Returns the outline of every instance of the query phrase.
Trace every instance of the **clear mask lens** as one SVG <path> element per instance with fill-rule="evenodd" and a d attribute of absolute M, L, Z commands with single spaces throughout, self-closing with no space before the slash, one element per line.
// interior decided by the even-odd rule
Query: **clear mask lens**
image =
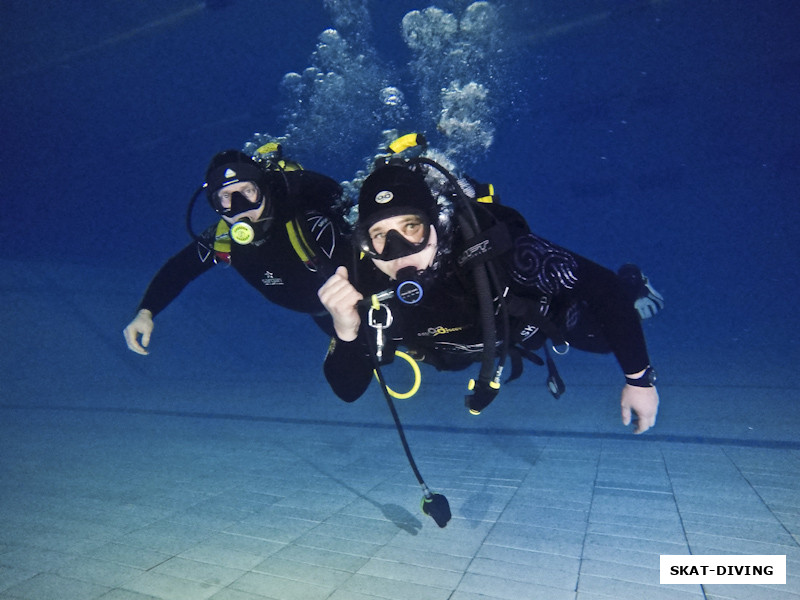
<path fill-rule="evenodd" d="M 418 253 L 427 246 L 430 236 L 430 227 L 429 223 L 423 223 L 422 228 L 418 235 L 405 236 L 395 229 L 390 230 L 377 239 L 366 234 L 362 236 L 361 249 L 369 256 L 379 260 L 388 261 Z"/>
<path fill-rule="evenodd" d="M 240 191 L 236 191 L 229 193 L 223 188 L 213 195 L 213 204 L 216 212 L 222 216 L 229 217 L 234 217 L 239 214 L 258 208 L 263 200 L 263 196 L 260 190 L 255 186 L 251 189 Z M 223 195 L 226 196 L 227 202 L 223 203 Z M 228 204 L 227 208 L 224 204 Z"/>

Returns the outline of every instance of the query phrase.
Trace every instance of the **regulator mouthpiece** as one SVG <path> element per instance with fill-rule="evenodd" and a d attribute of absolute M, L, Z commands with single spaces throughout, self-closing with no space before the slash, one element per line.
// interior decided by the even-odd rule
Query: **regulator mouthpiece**
<path fill-rule="evenodd" d="M 252 224 L 249 220 L 242 220 L 233 224 L 230 229 L 230 238 L 238 244 L 243 245 L 251 244 L 255 238 L 255 231 Z"/>

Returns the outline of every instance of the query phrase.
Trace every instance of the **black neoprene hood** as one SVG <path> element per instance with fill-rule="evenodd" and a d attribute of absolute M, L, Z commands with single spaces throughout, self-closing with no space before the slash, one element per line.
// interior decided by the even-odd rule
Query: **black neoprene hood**
<path fill-rule="evenodd" d="M 421 173 L 403 166 L 388 165 L 376 169 L 364 182 L 359 193 L 359 214 L 358 227 L 365 230 L 378 221 L 387 218 L 404 214 L 420 214 L 433 224 L 436 220 L 436 202 Z"/>
<path fill-rule="evenodd" d="M 235 149 L 217 153 L 210 163 L 206 173 L 205 188 L 207 196 L 211 199 L 218 190 L 225 186 L 244 181 L 252 181 L 260 185 L 264 177 L 264 171 L 255 161 L 245 154 Z"/>

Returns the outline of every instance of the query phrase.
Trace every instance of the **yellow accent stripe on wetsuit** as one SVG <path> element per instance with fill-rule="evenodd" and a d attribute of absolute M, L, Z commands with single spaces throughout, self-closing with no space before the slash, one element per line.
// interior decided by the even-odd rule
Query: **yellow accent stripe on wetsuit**
<path fill-rule="evenodd" d="M 292 246 L 296 253 L 304 263 L 311 263 L 315 255 L 309 244 L 305 239 L 301 230 L 294 220 L 286 223 L 286 229 Z"/>
<path fill-rule="evenodd" d="M 230 253 L 231 249 L 231 242 L 229 234 L 230 228 L 226 221 L 220 219 L 216 229 L 213 249 L 217 252 Z"/>

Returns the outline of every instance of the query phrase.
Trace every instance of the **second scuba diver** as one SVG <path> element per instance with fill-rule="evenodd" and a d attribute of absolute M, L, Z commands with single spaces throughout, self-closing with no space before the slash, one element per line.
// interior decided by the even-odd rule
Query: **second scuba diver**
<path fill-rule="evenodd" d="M 335 210 L 342 193 L 340 185 L 326 176 L 302 169 L 298 164 L 284 162 L 276 146 L 277 161 L 268 169 L 238 150 L 225 151 L 214 156 L 207 170 L 204 185 L 190 204 L 187 220 L 190 232 L 196 239 L 167 261 L 154 276 L 138 306 L 136 315 L 123 332 L 128 347 L 136 353 L 147 354 L 154 323 L 152 319 L 171 303 L 189 283 L 219 263 L 230 265 L 268 300 L 282 307 L 310 315 L 326 333 L 333 334 L 330 318 L 316 295 L 317 289 L 351 253 L 344 218 Z M 191 212 L 194 200 L 202 191 L 221 219 L 197 236 L 191 230 Z"/>
<path fill-rule="evenodd" d="M 500 387 L 500 376 L 506 356 L 518 367 L 520 356 L 543 363 L 535 351 L 543 350 L 551 368 L 548 345 L 561 354 L 570 346 L 592 352 L 613 352 L 626 379 L 621 392 L 622 421 L 626 426 L 635 421 L 634 433 L 642 433 L 654 425 L 660 402 L 640 320 L 663 307 L 663 300 L 634 265 L 626 265 L 619 274 L 531 233 L 522 215 L 485 197 L 476 183 L 455 177 L 436 163 L 419 159 L 409 161 L 383 160 L 365 180 L 360 192 L 355 238 L 364 259 L 349 269 L 343 266 L 319 289 L 319 298 L 332 317 L 335 331 L 324 365 L 324 373 L 335 394 L 351 403 L 365 392 L 379 363 L 391 360 L 397 347 L 404 346 L 412 356 L 441 370 L 460 370 L 482 362 L 481 375 L 471 383 L 466 403 L 472 413 L 477 414 L 491 402 Z M 548 385 L 557 397 L 564 389 L 557 372 L 552 372 Z"/>

